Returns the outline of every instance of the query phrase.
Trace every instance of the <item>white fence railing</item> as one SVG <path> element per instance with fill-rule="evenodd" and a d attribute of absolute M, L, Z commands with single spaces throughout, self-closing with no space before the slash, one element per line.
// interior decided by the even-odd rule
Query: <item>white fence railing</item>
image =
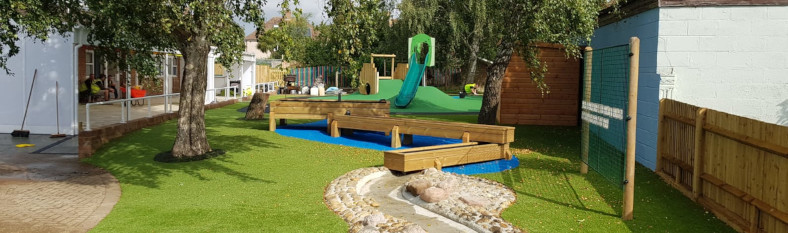
<path fill-rule="evenodd" d="M 85 112 L 86 118 L 85 131 L 91 131 L 90 110 L 91 105 L 99 105 L 117 103 L 121 103 L 121 116 L 120 123 L 125 123 L 129 120 L 130 110 L 131 112 L 130 106 L 133 101 L 140 101 L 147 102 L 147 117 L 152 117 L 151 103 L 150 99 L 157 98 L 165 98 L 165 113 L 169 113 L 172 112 L 172 102 L 169 97 L 175 96 L 179 96 L 181 93 L 172 93 L 174 94 L 159 95 L 131 98 L 89 103 L 85 104 Z"/>
<path fill-rule="evenodd" d="M 210 97 L 214 100 L 210 102 L 216 103 L 214 102 L 219 102 L 217 96 L 218 96 L 223 93 L 219 92 L 219 91 L 223 90 L 224 95 L 224 99 L 223 101 L 229 100 L 230 98 L 234 99 L 238 99 L 238 92 L 241 91 L 241 88 L 236 86 L 230 86 L 226 87 L 207 89 L 206 92 L 206 97 Z M 232 88 L 233 91 L 232 96 L 231 98 L 230 93 L 229 93 Z"/>
<path fill-rule="evenodd" d="M 276 81 L 272 81 L 272 82 L 259 83 L 255 85 L 255 90 L 262 91 L 260 92 L 267 93 L 272 91 L 276 91 L 277 86 L 277 82 Z"/>

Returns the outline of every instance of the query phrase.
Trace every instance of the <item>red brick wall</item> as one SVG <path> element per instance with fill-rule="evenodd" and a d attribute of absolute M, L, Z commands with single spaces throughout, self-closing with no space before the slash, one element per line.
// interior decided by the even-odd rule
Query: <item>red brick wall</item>
<path fill-rule="evenodd" d="M 505 73 L 502 85 L 500 111 L 500 124 L 553 125 L 576 126 L 578 121 L 579 96 L 581 77 L 581 59 L 567 58 L 565 54 L 558 46 L 548 45 L 541 45 L 540 50 L 541 61 L 548 65 L 548 71 L 545 76 L 545 82 L 549 86 L 550 94 L 543 95 L 531 78 L 525 62 L 518 54 L 513 55 Z"/>

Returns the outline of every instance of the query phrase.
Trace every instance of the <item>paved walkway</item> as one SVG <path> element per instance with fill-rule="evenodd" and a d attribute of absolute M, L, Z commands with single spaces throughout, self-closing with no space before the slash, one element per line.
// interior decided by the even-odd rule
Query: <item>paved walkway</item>
<path fill-rule="evenodd" d="M 0 232 L 87 232 L 109 213 L 120 197 L 121 191 L 117 180 L 109 173 L 101 169 L 79 162 L 76 153 L 76 149 L 72 153 L 61 153 L 68 148 L 75 148 L 77 137 L 67 138 L 51 139 L 46 135 L 32 135 L 28 138 L 14 138 L 4 133 L 0 138 Z M 14 145 L 23 143 L 37 144 L 35 147 L 18 148 Z"/>

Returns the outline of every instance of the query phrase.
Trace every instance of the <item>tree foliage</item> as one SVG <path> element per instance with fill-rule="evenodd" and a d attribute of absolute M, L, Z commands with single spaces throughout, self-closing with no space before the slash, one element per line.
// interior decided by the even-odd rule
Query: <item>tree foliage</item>
<path fill-rule="evenodd" d="M 487 9 L 492 13 L 487 15 L 493 23 L 492 30 L 501 33 L 500 41 L 496 47 L 496 54 L 492 64 L 488 69 L 486 85 L 478 122 L 485 124 L 494 124 L 497 116 L 497 109 L 500 102 L 500 92 L 503 75 L 514 51 L 518 52 L 526 62 L 536 85 L 545 93 L 549 93 L 549 88 L 544 80 L 544 74 L 549 68 L 541 62 L 538 55 L 538 49 L 535 45 L 540 42 L 560 44 L 564 46 L 564 51 L 570 56 L 580 56 L 579 46 L 591 40 L 591 36 L 597 24 L 598 12 L 608 5 L 608 0 L 492 0 L 499 7 Z"/>
<path fill-rule="evenodd" d="M 332 21 L 327 27 L 326 44 L 333 53 L 336 60 L 339 66 L 343 67 L 342 71 L 344 76 L 350 78 L 351 84 L 354 88 L 358 86 L 358 76 L 364 61 L 368 60 L 371 53 L 376 52 L 377 44 L 380 40 L 383 25 L 388 26 L 388 21 L 392 4 L 382 0 L 329 0 L 325 7 L 325 12 Z"/>
<path fill-rule="evenodd" d="M 20 52 L 20 47 L 15 43 L 20 39 L 24 37 L 34 38 L 44 42 L 51 34 L 67 35 L 67 33 L 72 31 L 82 14 L 79 1 L 57 0 L 4 0 L 0 5 L 0 69 L 3 69 L 6 73 L 11 74 L 7 66 L 8 59 L 14 56 Z"/>

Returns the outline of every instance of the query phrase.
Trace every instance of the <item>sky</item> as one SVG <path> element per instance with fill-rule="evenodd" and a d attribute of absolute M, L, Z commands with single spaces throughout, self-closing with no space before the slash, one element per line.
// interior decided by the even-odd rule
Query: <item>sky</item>
<path fill-rule="evenodd" d="M 317 24 L 324 22 L 329 22 L 329 18 L 327 16 L 324 12 L 324 7 L 328 0 L 300 0 L 300 3 L 297 7 L 301 8 L 304 14 L 311 14 L 310 22 Z M 283 1 L 281 0 L 268 0 L 267 4 L 263 8 L 265 15 L 266 21 L 274 17 L 281 17 L 279 4 Z M 256 29 L 252 24 L 239 21 L 239 24 L 244 28 L 245 36 L 255 31 Z M 395 18 L 398 14 L 395 10 L 394 14 Z M 395 1 L 399 3 L 399 0 Z"/>

